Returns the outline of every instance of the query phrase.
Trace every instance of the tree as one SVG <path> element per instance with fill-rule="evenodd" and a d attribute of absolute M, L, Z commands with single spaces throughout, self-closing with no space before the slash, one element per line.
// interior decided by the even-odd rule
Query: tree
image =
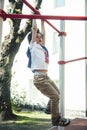
<path fill-rule="evenodd" d="M 17 116 L 13 114 L 12 109 L 10 95 L 10 87 L 12 74 L 11 76 L 11 70 L 15 56 L 18 51 L 21 44 L 25 37 L 31 30 L 32 25 L 32 21 L 31 19 L 27 20 L 24 27 L 20 30 L 21 19 L 11 19 L 9 20 L 10 26 L 10 32 L 6 37 L 5 35 L 4 40 L 1 44 L 0 49 L 0 116 L 1 120 L 6 120 L 13 119 Z M 20 14 L 22 13 L 23 6 L 23 2 L 20 0 L 9 0 L 9 4 L 11 8 L 9 11 L 9 13 L 13 13 Z M 41 5 L 42 1 L 43 0 L 37 0 L 35 1 L 36 3 L 36 9 L 39 9 Z"/>

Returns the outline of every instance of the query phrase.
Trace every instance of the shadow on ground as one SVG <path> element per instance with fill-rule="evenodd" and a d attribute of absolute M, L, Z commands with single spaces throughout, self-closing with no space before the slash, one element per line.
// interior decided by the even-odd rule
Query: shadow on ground
<path fill-rule="evenodd" d="M 51 120 L 49 119 L 45 119 L 44 117 L 44 119 L 40 117 L 41 118 L 37 117 L 39 118 L 34 118 L 23 116 L 19 116 L 17 120 L 13 121 L 5 121 L 0 123 L 0 130 L 48 130 L 51 126 Z"/>

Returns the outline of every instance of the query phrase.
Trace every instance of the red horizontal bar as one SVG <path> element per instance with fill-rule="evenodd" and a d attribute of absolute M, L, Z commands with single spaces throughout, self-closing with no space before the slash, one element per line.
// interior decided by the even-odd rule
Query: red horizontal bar
<path fill-rule="evenodd" d="M 87 57 L 81 57 L 83 58 L 72 59 L 74 60 L 62 61 L 58 61 L 58 64 L 65 64 L 71 62 L 73 62 L 81 60 L 87 59 Z"/>
<path fill-rule="evenodd" d="M 25 0 L 22 0 L 34 13 L 38 15 L 40 15 L 40 12 L 37 10 L 32 6 Z M 44 21 L 48 24 L 55 30 L 59 33 L 59 36 L 63 35 L 66 36 L 66 33 L 62 34 L 64 33 L 61 32 L 56 28 L 48 21 L 45 19 Z"/>
<path fill-rule="evenodd" d="M 46 20 L 44 19 L 58 20 L 87 20 L 87 16 L 61 16 L 47 15 L 36 15 L 38 14 L 33 15 L 19 14 L 10 14 L 2 13 L 4 14 L 0 14 L 1 17 L 4 18 L 9 18 L 20 19 L 24 18 L 25 19 L 30 19 L 28 18 L 33 19 L 43 19 Z"/>

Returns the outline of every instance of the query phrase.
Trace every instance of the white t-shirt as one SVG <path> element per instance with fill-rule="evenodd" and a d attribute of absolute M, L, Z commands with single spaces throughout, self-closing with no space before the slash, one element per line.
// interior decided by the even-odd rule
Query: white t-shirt
<path fill-rule="evenodd" d="M 45 70 L 48 70 L 49 59 L 49 55 L 46 47 L 42 45 L 35 43 L 37 42 L 32 43 L 31 41 L 30 45 L 29 49 L 30 47 L 31 57 L 31 69 L 32 71 L 41 69 Z"/>

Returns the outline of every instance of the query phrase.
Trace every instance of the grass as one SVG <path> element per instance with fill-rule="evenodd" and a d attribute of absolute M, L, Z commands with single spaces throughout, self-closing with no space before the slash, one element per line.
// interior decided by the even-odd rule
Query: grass
<path fill-rule="evenodd" d="M 30 111 L 29 112 L 25 112 L 15 113 L 19 116 L 16 122 L 17 123 L 32 123 L 32 122 L 36 123 L 34 122 L 38 123 L 38 121 L 41 122 L 39 121 L 46 120 L 50 120 L 50 116 L 47 115 L 42 112 L 34 111 L 35 112 Z"/>
<path fill-rule="evenodd" d="M 10 123 L 3 124 L 5 125 L 0 125 L 0 130 L 45 130 L 49 129 L 52 125 L 51 124 L 51 116 L 50 115 L 46 115 L 45 113 L 38 111 L 26 111 L 22 112 L 16 112 L 15 114 L 19 115 L 18 116 L 18 117 L 14 122 L 9 124 Z"/>

